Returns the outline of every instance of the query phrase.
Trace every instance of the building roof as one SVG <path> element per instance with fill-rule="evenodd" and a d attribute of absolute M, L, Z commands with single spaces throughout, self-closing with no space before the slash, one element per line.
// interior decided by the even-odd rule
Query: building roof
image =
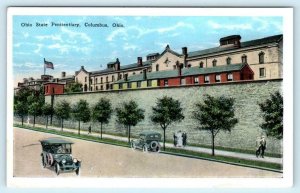
<path fill-rule="evenodd" d="M 70 141 L 65 139 L 56 137 L 51 137 L 53 138 L 49 138 L 42 140 L 40 140 L 41 143 L 46 144 L 72 144 L 74 143 Z"/>
<path fill-rule="evenodd" d="M 259 39 L 252 40 L 243 42 L 241 42 L 241 48 L 249 47 L 252 46 L 256 46 L 271 43 L 276 43 L 280 41 L 283 37 L 283 36 L 281 33 L 280 35 L 276 35 L 263 38 Z M 211 48 L 203 50 L 196 51 L 190 52 L 188 54 L 188 58 L 210 54 L 216 53 L 224 51 L 230 51 L 228 50 L 238 49 L 235 47 L 213 47 L 215 48 Z M 226 36 L 225 38 L 227 38 Z"/>
<path fill-rule="evenodd" d="M 220 38 L 220 41 L 224 41 L 234 39 L 236 38 L 241 39 L 241 36 L 239 35 L 232 35 L 228 36 Z"/>
<path fill-rule="evenodd" d="M 152 61 L 143 61 L 143 65 L 142 66 L 138 66 L 138 64 L 136 63 L 125 65 L 124 66 L 120 66 L 120 70 L 127 70 L 135 68 L 141 68 L 146 66 L 150 66 L 152 63 Z M 94 71 L 90 72 L 92 76 L 93 75 L 100 74 L 104 74 L 112 72 L 113 72 L 117 71 L 112 68 L 108 68 L 103 70 L 98 71 Z"/>
<path fill-rule="evenodd" d="M 147 57 L 149 57 L 159 55 L 159 53 L 151 53 L 146 56 Z"/>
<path fill-rule="evenodd" d="M 181 76 L 189 76 L 194 75 L 209 74 L 214 73 L 229 72 L 241 70 L 246 64 L 233 64 L 229 65 L 223 65 L 214 67 L 206 68 L 193 67 L 187 68 L 183 68 L 182 71 Z M 176 77 L 178 77 L 178 69 L 175 70 L 161 71 L 147 73 L 147 80 L 160 79 Z M 129 76 L 126 81 L 123 79 L 116 82 L 116 83 L 133 82 L 141 81 L 145 80 L 143 74 L 139 74 L 137 75 Z"/>

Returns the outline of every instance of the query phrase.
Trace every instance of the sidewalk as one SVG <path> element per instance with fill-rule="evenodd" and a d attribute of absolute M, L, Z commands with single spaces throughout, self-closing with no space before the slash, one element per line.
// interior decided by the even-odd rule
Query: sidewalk
<path fill-rule="evenodd" d="M 243 153 L 233 152 L 221 150 L 215 150 L 215 154 L 217 155 L 230 157 L 239 158 L 247 160 L 260 161 L 271 163 L 283 164 L 282 163 L 282 158 L 267 157 L 261 158 L 257 158 L 255 155 Z M 211 154 L 211 149 L 209 148 L 198 147 L 192 146 L 178 147 L 174 147 L 174 145 L 170 143 L 165 143 L 166 147 L 171 147 L 175 148 L 188 150 L 198 152 Z M 114 135 L 102 134 L 102 137 L 105 138 L 113 139 L 121 141 L 127 141 L 128 139 L 127 137 L 115 136 Z M 88 134 L 88 132 L 84 130 L 81 130 L 81 134 L 88 135 L 90 135 L 98 137 L 100 136 L 100 133 L 94 133 Z M 63 130 L 69 132 L 73 133 L 77 133 L 79 131 L 75 129 L 64 128 Z M 59 130 L 60 132 L 61 128 L 50 126 L 48 126 L 48 129 Z M 35 126 L 45 128 L 45 125 L 35 124 Z M 32 124 L 28 125 L 32 127 Z M 29 124 L 25 124 L 23 125 L 27 125 Z"/>

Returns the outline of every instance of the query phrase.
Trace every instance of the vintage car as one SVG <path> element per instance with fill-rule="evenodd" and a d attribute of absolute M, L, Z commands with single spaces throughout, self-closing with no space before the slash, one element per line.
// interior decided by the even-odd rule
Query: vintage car
<path fill-rule="evenodd" d="M 71 146 L 73 142 L 60 138 L 46 138 L 48 139 L 40 140 L 42 147 L 41 159 L 43 168 L 48 167 L 54 167 L 54 169 L 57 175 L 59 175 L 61 171 L 62 172 L 70 172 L 75 171 L 76 174 L 79 175 L 80 167 L 81 167 L 81 163 L 82 162 L 77 159 L 72 157 L 72 151 Z"/>
<path fill-rule="evenodd" d="M 161 147 L 159 142 L 161 139 L 161 134 L 157 132 L 151 131 L 145 131 L 139 134 L 139 139 L 133 140 L 131 142 L 131 147 L 134 149 L 141 149 L 145 152 L 149 151 L 158 152 L 160 151 L 160 147 Z"/>

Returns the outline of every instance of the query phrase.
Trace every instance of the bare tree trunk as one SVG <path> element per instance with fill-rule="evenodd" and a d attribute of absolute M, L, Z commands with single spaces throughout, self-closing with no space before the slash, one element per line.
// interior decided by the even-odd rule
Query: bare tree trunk
<path fill-rule="evenodd" d="M 130 133 L 130 124 L 128 127 L 128 143 L 130 143 L 130 136 L 131 138 Z"/>
<path fill-rule="evenodd" d="M 164 134 L 163 148 L 165 152 L 165 143 L 166 135 L 166 131 L 165 133 L 166 128 L 163 128 Z"/>
<path fill-rule="evenodd" d="M 101 121 L 100 133 L 100 137 L 102 140 L 102 127 L 103 123 Z"/>
<path fill-rule="evenodd" d="M 23 115 L 21 119 L 22 121 L 22 125 L 23 127 L 24 117 Z"/>
<path fill-rule="evenodd" d="M 36 116 L 34 114 L 33 126 L 34 128 L 35 126 L 35 120 Z"/>
<path fill-rule="evenodd" d="M 80 121 L 79 121 L 78 134 L 79 136 L 80 134 Z"/>
<path fill-rule="evenodd" d="M 215 137 L 213 131 L 212 133 L 212 156 L 216 155 L 215 154 L 215 147 L 214 143 Z"/>
<path fill-rule="evenodd" d="M 61 122 L 61 131 L 63 131 L 64 125 L 64 119 L 62 117 Z"/>
<path fill-rule="evenodd" d="M 46 116 L 46 129 L 48 129 L 48 116 Z"/>

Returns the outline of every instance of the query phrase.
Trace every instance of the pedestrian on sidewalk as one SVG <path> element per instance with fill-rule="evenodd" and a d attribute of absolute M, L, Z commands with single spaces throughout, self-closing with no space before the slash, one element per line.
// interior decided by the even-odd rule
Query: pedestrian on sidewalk
<path fill-rule="evenodd" d="M 173 133 L 173 137 L 174 141 L 173 139 L 174 147 L 178 146 L 177 145 L 177 137 L 175 133 Z"/>
<path fill-rule="evenodd" d="M 91 124 L 88 128 L 88 134 L 91 134 Z"/>
<path fill-rule="evenodd" d="M 264 154 L 266 147 L 266 141 L 264 136 L 263 135 L 259 141 L 258 143 L 257 141 L 258 147 L 258 149 L 256 151 L 256 157 L 260 157 L 259 156 L 263 158 L 264 158 Z"/>
<path fill-rule="evenodd" d="M 183 132 L 182 136 L 183 140 L 183 146 L 185 147 L 187 143 L 187 136 L 186 132 Z"/>

